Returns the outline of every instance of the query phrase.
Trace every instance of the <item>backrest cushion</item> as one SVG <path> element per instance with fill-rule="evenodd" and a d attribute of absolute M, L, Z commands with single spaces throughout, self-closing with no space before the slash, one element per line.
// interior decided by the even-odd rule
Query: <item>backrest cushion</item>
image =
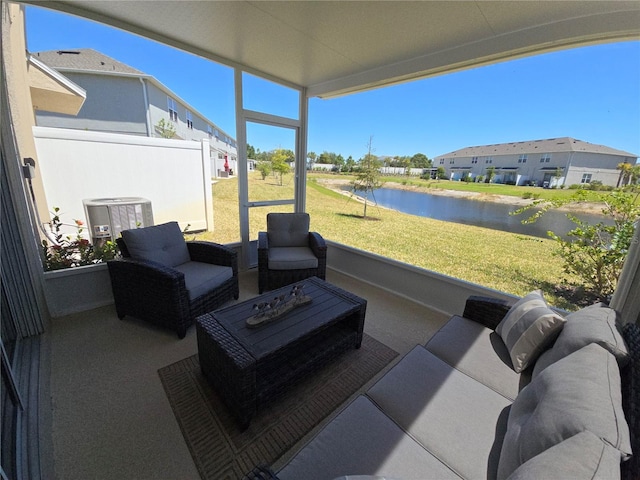
<path fill-rule="evenodd" d="M 629 360 L 629 353 L 617 323 L 617 312 L 603 303 L 598 303 L 569 314 L 566 318 L 566 322 L 553 346 L 542 354 L 536 362 L 533 372 L 533 377 L 537 376 L 547 366 L 591 343 L 596 343 L 612 353 L 622 368 Z"/>
<path fill-rule="evenodd" d="M 519 393 L 511 407 L 498 467 L 498 479 L 505 479 L 524 463 L 557 444 L 583 431 L 589 431 L 619 451 L 622 459 L 628 458 L 631 453 L 630 434 L 622 407 L 621 382 L 619 367 L 612 354 L 598 345 L 590 344 L 549 366 Z"/>
<path fill-rule="evenodd" d="M 307 213 L 269 213 L 267 216 L 267 234 L 270 247 L 300 247 L 309 245 L 309 234 L 310 218 Z"/>
<path fill-rule="evenodd" d="M 514 304 L 495 330 L 507 347 L 515 371 L 519 373 L 533 363 L 544 349 L 555 340 L 565 321 L 563 317 L 549 308 L 539 289 L 527 295 Z"/>
<path fill-rule="evenodd" d="M 190 261 L 188 249 L 181 230 L 177 222 L 171 222 L 163 224 L 144 228 L 126 230 L 122 232 L 122 237 L 130 254 L 133 259 L 154 261 L 167 266 L 172 267 Z"/>
<path fill-rule="evenodd" d="M 570 479 L 575 480 L 610 480 L 620 477 L 620 452 L 599 438 L 589 431 L 583 431 L 567 439 L 532 458 L 520 466 L 509 476 L 508 480 Z"/>

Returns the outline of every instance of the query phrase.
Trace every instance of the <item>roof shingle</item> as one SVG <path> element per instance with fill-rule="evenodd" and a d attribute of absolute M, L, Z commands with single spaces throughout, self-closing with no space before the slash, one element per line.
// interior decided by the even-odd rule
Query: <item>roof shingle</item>
<path fill-rule="evenodd" d="M 54 69 L 64 71 L 94 71 L 142 75 L 146 74 L 134 68 L 92 49 L 74 49 L 72 50 L 54 50 L 38 52 L 31 54 L 36 58 Z"/>
<path fill-rule="evenodd" d="M 446 157 L 448 158 L 489 156 L 540 153 L 573 152 L 582 152 L 597 153 L 637 158 L 637 155 L 605 146 L 594 144 L 568 137 L 506 143 L 468 147 L 438 156 L 436 158 Z"/>

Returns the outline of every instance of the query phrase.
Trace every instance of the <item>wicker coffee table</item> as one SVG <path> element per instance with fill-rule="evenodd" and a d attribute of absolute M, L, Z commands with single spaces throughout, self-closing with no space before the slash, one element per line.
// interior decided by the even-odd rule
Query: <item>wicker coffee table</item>
<path fill-rule="evenodd" d="M 350 348 L 361 346 L 367 301 L 316 277 L 312 277 L 296 284 L 304 284 L 304 293 L 312 298 L 311 303 L 296 308 L 277 320 L 255 328 L 247 328 L 245 321 L 255 313 L 253 308 L 256 303 L 268 301 L 291 290 L 291 286 L 281 288 L 241 303 L 200 316 L 196 322 L 198 351 L 201 370 L 236 417 L 243 428 L 247 427 L 258 409 L 287 390 L 289 386 L 307 376 L 336 356 Z"/>

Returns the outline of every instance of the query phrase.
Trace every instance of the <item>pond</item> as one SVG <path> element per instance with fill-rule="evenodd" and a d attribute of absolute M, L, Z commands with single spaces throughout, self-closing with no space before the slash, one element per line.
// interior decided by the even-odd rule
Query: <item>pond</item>
<path fill-rule="evenodd" d="M 547 231 L 552 231 L 562 236 L 575 227 L 574 223 L 567 218 L 566 213 L 554 210 L 548 212 L 533 224 L 523 225 L 520 221 L 529 217 L 532 212 L 528 212 L 521 215 L 509 215 L 519 207 L 513 205 L 417 192 L 388 188 L 381 188 L 367 194 L 368 199 L 374 201 L 380 206 L 393 209 L 404 213 L 446 221 L 489 228 L 509 232 L 548 238 Z M 591 223 L 596 223 L 605 219 L 603 215 L 591 214 L 579 212 L 576 216 Z M 343 190 L 349 191 L 350 187 L 344 185 Z M 362 191 L 357 194 L 363 196 Z"/>

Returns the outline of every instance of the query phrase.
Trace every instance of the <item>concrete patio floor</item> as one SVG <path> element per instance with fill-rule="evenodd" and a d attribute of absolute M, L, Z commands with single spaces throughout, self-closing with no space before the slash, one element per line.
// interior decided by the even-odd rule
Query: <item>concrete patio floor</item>
<path fill-rule="evenodd" d="M 133 318 L 118 319 L 113 305 L 90 311 L 54 319 L 45 340 L 45 351 L 50 353 L 49 373 L 43 387 L 50 390 L 51 403 L 43 407 L 44 416 L 50 416 L 52 454 L 48 455 L 57 480 L 89 479 L 200 479 L 157 374 L 158 369 L 197 353 L 195 327 L 190 328 L 185 339 L 179 340 L 174 332 L 158 328 Z M 425 343 L 449 317 L 356 279 L 328 269 L 327 280 L 368 300 L 365 332 L 403 355 L 417 344 Z M 240 273 L 240 302 L 257 295 L 257 270 Z"/>

